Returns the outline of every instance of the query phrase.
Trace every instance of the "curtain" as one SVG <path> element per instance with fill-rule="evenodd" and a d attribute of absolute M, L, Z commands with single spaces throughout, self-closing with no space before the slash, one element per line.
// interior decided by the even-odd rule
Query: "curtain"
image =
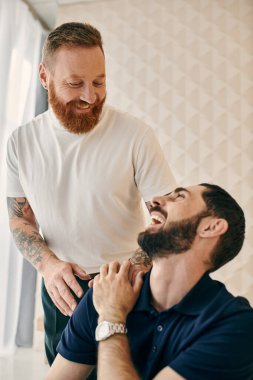
<path fill-rule="evenodd" d="M 1 251 L 0 272 L 0 355 L 11 354 L 15 351 L 16 344 L 21 345 L 31 341 L 32 318 L 34 305 L 34 293 L 36 277 L 36 273 L 30 264 L 24 262 L 21 254 L 17 252 L 9 232 L 5 190 L 6 186 L 6 144 L 9 134 L 18 126 L 28 121 L 35 116 L 36 107 L 36 92 L 38 92 L 38 68 L 40 57 L 41 43 L 44 31 L 38 21 L 34 19 L 27 6 L 20 0 L 0 0 L 0 55 L 1 59 L 0 72 L 0 187 L 0 247 Z"/>

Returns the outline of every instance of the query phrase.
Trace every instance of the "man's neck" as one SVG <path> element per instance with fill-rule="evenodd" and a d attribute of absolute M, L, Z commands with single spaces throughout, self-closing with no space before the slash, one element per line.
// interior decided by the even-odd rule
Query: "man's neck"
<path fill-rule="evenodd" d="M 189 252 L 181 254 L 173 255 L 163 258 L 156 259 L 153 264 L 150 277 L 151 296 L 152 298 L 151 302 L 156 310 L 160 311 L 168 309 L 180 302 L 183 298 L 196 284 L 206 271 L 205 267 L 199 265 L 193 260 L 186 256 Z M 184 257 L 180 255 L 185 255 Z"/>

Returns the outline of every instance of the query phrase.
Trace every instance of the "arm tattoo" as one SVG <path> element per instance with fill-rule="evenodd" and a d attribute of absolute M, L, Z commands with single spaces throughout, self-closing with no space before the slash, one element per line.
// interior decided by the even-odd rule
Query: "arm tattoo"
<path fill-rule="evenodd" d="M 17 198 L 15 198 L 7 197 L 7 205 L 10 218 L 11 217 L 17 216 L 18 217 L 23 217 L 23 210 L 22 210 L 27 203 L 28 205 L 27 199 L 25 198 L 19 198 L 22 199 L 18 201 Z"/>
<path fill-rule="evenodd" d="M 148 266 L 152 265 L 152 261 L 148 255 L 147 254 L 147 253 L 140 249 L 137 249 L 134 254 L 130 259 L 131 263 L 135 265 L 141 265 Z"/>
<path fill-rule="evenodd" d="M 46 243 L 38 232 L 34 230 L 32 233 L 27 233 L 20 228 L 17 228 L 13 230 L 13 237 L 17 247 L 26 259 L 27 259 L 35 266 L 40 262 L 41 262 L 43 258 L 41 254 L 44 248 L 47 247 Z"/>

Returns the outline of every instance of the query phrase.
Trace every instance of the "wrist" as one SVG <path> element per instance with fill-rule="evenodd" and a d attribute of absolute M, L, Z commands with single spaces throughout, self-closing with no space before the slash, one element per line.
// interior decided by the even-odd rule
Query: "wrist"
<path fill-rule="evenodd" d="M 96 341 L 101 341 L 106 340 L 114 335 L 123 335 L 127 334 L 127 331 L 126 324 L 122 323 L 114 323 L 107 321 L 101 321 L 103 322 L 99 322 L 97 326 L 95 331 L 95 335 Z"/>
<path fill-rule="evenodd" d="M 47 251 L 49 252 L 44 252 L 43 257 L 43 259 L 38 263 L 37 268 L 38 271 L 43 277 L 48 265 L 53 265 L 60 261 L 54 254 L 52 251 Z"/>
<path fill-rule="evenodd" d="M 106 313 L 104 314 L 100 314 L 98 318 L 98 323 L 100 323 L 104 321 L 107 321 L 113 323 L 118 323 L 125 324 L 126 322 L 126 316 L 125 316 L 118 314 L 119 315 Z"/>

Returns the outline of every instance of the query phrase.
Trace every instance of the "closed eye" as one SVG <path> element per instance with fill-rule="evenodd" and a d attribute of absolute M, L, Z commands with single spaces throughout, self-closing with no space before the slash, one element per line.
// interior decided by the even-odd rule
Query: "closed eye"
<path fill-rule="evenodd" d="M 104 82 L 93 82 L 93 85 L 96 87 L 102 87 L 104 84 Z"/>
<path fill-rule="evenodd" d="M 79 87 L 83 85 L 81 84 L 83 83 L 79 82 L 74 83 L 70 82 L 67 84 L 71 87 Z"/>
<path fill-rule="evenodd" d="M 187 194 L 189 194 L 189 190 L 187 188 L 181 187 L 177 187 L 179 188 L 176 188 L 172 194 L 173 195 L 173 199 L 175 200 L 179 199 L 177 200 L 183 199 L 187 197 Z"/>
<path fill-rule="evenodd" d="M 186 194 L 183 192 L 178 192 L 180 193 L 176 193 L 174 199 L 175 201 L 185 199 L 186 198 Z"/>

